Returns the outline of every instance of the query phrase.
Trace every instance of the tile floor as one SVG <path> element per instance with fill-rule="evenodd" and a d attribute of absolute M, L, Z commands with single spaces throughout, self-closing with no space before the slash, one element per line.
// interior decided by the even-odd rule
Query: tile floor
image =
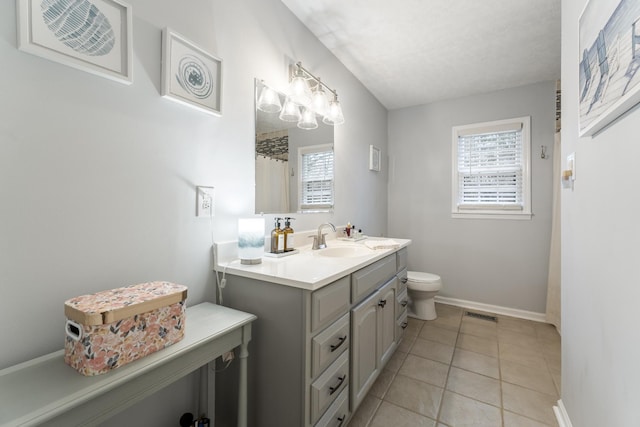
<path fill-rule="evenodd" d="M 552 325 L 497 315 L 498 323 L 462 315 L 465 309 L 437 303 L 438 318 L 433 321 L 421 321 L 410 318 L 404 339 L 350 422 L 348 427 L 458 427 L 462 426 L 485 427 L 558 427 L 552 408 L 559 398 L 560 382 L 560 336 Z"/>

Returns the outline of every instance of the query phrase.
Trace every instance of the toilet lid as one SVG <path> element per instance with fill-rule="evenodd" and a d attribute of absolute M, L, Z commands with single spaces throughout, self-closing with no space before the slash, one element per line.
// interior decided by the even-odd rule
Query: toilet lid
<path fill-rule="evenodd" d="M 441 280 L 440 276 L 434 274 L 423 272 L 407 271 L 407 280 L 418 283 L 431 283 L 438 282 Z"/>

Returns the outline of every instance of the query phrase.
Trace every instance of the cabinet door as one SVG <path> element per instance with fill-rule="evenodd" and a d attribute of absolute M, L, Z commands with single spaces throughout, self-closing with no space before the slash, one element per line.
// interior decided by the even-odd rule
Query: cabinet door
<path fill-rule="evenodd" d="M 378 322 L 378 341 L 379 345 L 377 354 L 379 358 L 378 360 L 380 370 L 386 364 L 393 354 L 396 346 L 395 332 L 396 330 L 396 294 L 397 280 L 395 277 L 388 282 L 377 292 Z"/>
<path fill-rule="evenodd" d="M 366 395 L 370 387 L 377 377 L 379 364 L 378 362 L 377 323 L 377 313 L 379 292 L 376 292 L 352 310 L 352 345 L 351 404 L 351 408 L 357 408 L 361 401 Z"/>

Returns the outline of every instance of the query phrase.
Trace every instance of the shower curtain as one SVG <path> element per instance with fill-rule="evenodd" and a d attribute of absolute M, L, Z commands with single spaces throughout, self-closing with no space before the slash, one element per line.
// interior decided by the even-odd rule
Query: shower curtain
<path fill-rule="evenodd" d="M 261 156 L 257 156 L 256 161 L 256 211 L 270 213 L 283 213 L 290 212 L 289 183 L 288 162 L 271 159 Z"/>
<path fill-rule="evenodd" d="M 560 211 L 561 207 L 560 202 L 560 197 L 561 185 L 560 181 L 561 167 L 561 139 L 559 130 L 555 135 L 553 154 L 553 185 L 552 224 L 549 262 L 548 283 L 546 313 L 546 318 L 547 322 L 553 324 L 560 333 L 561 330 L 561 256 Z"/>

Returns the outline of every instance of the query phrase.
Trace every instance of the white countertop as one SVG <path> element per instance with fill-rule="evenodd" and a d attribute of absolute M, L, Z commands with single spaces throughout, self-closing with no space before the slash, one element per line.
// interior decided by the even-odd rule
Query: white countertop
<path fill-rule="evenodd" d="M 313 291 L 335 281 L 411 244 L 411 239 L 393 239 L 400 247 L 384 249 L 367 249 L 362 256 L 350 257 L 327 257 L 320 254 L 324 249 L 312 250 L 310 245 L 298 248 L 299 253 L 289 256 L 278 258 L 263 257 L 261 264 L 247 265 L 241 264 L 239 258 L 229 262 L 221 262 L 216 265 L 216 271 L 230 274 L 299 288 Z M 339 240 L 327 240 L 328 248 L 342 246 L 359 245 L 364 247 L 364 241 L 354 242 L 347 242 Z M 379 237 L 371 240 L 385 240 Z"/>

